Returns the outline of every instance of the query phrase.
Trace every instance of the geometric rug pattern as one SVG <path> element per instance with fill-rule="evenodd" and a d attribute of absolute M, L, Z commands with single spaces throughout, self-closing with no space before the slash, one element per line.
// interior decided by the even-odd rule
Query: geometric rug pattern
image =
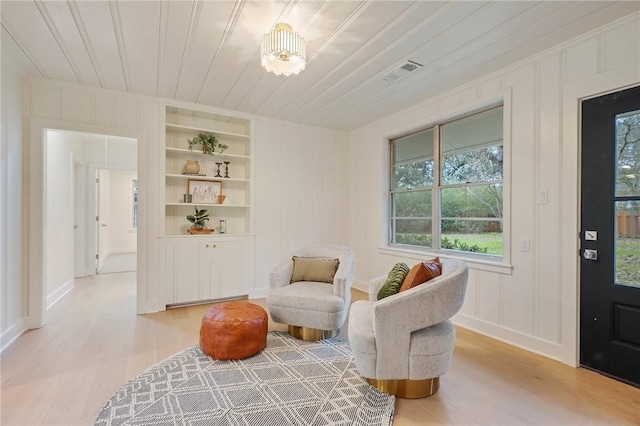
<path fill-rule="evenodd" d="M 391 425 L 396 397 L 384 393 L 369 385 L 356 369 L 349 344 L 336 339 L 308 342 L 296 339 L 284 332 L 268 332 L 266 349 L 251 357 L 240 360 L 225 361 L 213 359 L 202 353 L 198 345 L 180 352 L 144 371 L 120 389 L 106 404 L 97 416 L 94 425 L 270 425 Z"/>

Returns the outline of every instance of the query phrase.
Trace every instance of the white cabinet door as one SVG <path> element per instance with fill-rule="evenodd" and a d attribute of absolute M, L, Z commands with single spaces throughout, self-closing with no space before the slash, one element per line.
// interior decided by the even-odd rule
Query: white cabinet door
<path fill-rule="evenodd" d="M 217 248 L 217 244 L 213 242 L 205 242 L 203 243 L 199 243 L 198 252 L 198 262 L 197 266 L 198 270 L 198 298 L 195 300 L 208 300 L 217 298 L 215 290 L 216 276 L 216 264 L 215 259 Z"/>
<path fill-rule="evenodd" d="M 173 291 L 173 299 L 172 303 L 184 303 L 200 300 L 199 285 L 201 278 L 201 272 L 199 267 L 200 257 L 200 250 L 198 245 L 185 242 L 176 242 L 170 245 L 173 252 Z"/>
<path fill-rule="evenodd" d="M 232 297 L 236 295 L 247 294 L 243 290 L 243 281 L 245 268 L 244 243 L 237 241 L 231 241 L 221 244 L 216 250 L 217 274 L 217 292 L 218 298 L 225 298 Z"/>
<path fill-rule="evenodd" d="M 253 241 L 246 238 L 225 240 L 212 238 L 206 239 L 185 237 L 184 239 L 161 239 L 161 258 L 165 262 L 162 266 L 162 277 L 166 291 L 166 305 L 181 304 L 242 296 L 247 294 L 249 286 L 248 280 L 252 278 L 253 258 Z"/>

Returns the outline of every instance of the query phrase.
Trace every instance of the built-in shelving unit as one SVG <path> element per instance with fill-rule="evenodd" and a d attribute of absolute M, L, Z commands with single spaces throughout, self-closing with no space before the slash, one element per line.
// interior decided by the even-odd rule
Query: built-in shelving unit
<path fill-rule="evenodd" d="M 207 237 L 216 236 L 219 232 L 219 219 L 226 219 L 227 235 L 247 235 L 251 233 L 251 192 L 252 188 L 251 175 L 252 148 L 251 141 L 251 119 L 218 113 L 175 106 L 167 106 L 165 124 L 165 183 L 164 187 L 165 213 L 165 236 L 177 236 L 186 235 L 190 224 L 186 219 L 187 215 L 192 214 L 195 206 L 208 209 L 210 216 L 209 227 L 215 229 L 215 233 Z M 189 180 L 209 182 L 221 182 L 221 194 L 227 196 L 222 204 L 200 202 L 184 203 L 184 194 L 188 193 Z M 229 147 L 222 153 L 206 154 L 198 149 L 189 150 L 188 141 L 200 133 L 213 134 L 219 142 Z M 198 174 L 185 174 L 185 165 L 188 159 L 198 161 L 200 169 Z M 224 177 L 226 172 L 228 166 L 228 177 Z M 219 169 L 221 176 L 216 176 Z"/>

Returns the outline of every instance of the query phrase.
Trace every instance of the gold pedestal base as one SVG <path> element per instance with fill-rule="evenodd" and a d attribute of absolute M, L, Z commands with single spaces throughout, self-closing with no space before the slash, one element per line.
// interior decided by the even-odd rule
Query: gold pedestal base
<path fill-rule="evenodd" d="M 411 380 L 407 379 L 401 380 L 387 380 L 367 379 L 370 384 L 385 393 L 402 398 L 414 399 L 428 397 L 436 393 L 439 388 L 439 377 L 421 380 Z"/>
<path fill-rule="evenodd" d="M 338 335 L 339 330 L 323 330 L 305 327 L 295 326 L 289 325 L 288 330 L 289 334 L 294 337 L 306 341 L 316 341 L 325 339 L 332 338 Z"/>

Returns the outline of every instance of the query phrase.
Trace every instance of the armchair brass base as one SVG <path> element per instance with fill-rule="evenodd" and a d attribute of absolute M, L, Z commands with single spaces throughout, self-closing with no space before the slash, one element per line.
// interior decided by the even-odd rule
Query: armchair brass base
<path fill-rule="evenodd" d="M 288 333 L 295 338 L 300 339 L 306 341 L 316 341 L 325 339 L 332 338 L 338 335 L 339 330 L 323 330 L 305 327 L 296 326 L 288 325 Z"/>
<path fill-rule="evenodd" d="M 439 388 L 439 377 L 421 380 L 411 380 L 407 379 L 401 380 L 388 380 L 366 379 L 370 384 L 385 393 L 402 398 L 414 399 L 428 397 L 436 393 Z"/>

